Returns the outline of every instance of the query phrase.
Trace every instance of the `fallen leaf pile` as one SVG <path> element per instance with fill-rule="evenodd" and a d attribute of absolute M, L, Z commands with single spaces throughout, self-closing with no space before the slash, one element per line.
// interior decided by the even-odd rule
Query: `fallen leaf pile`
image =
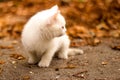
<path fill-rule="evenodd" d="M 6 38 L 11 39 L 11 38 L 13 39 L 20 38 L 20 35 L 23 27 L 27 20 L 33 15 L 37 12 L 41 10 L 49 7 L 54 4 L 55 4 L 56 1 L 51 1 L 51 3 L 48 2 L 50 1 L 42 0 L 32 0 L 28 1 L 28 0 L 27 1 L 21 0 L 22 1 L 14 0 L 12 1 L 1 1 L 0 4 L 0 39 Z"/>
<path fill-rule="evenodd" d="M 19 39 L 24 25 L 31 16 L 35 14 L 35 13 L 44 9 L 47 9 L 56 4 L 60 7 L 61 12 L 65 18 L 67 23 L 66 25 L 67 29 L 67 33 L 70 37 L 73 43 L 71 43 L 73 47 L 74 46 L 78 46 L 91 44 L 89 45 L 96 45 L 101 42 L 99 39 L 99 38 L 106 37 L 110 37 L 119 38 L 120 36 L 120 24 L 119 19 L 120 21 L 120 14 L 119 16 L 120 10 L 120 1 L 118 0 L 19 0 L 21 1 L 15 0 L 9 1 L 1 1 L 0 4 L 0 39 L 7 39 L 5 38 L 12 39 Z M 77 44 L 75 41 L 76 39 L 81 39 Z M 97 39 L 99 40 L 96 40 Z"/>

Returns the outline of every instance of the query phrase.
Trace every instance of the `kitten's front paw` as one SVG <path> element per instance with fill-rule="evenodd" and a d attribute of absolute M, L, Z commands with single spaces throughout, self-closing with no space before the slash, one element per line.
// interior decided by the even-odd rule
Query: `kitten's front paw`
<path fill-rule="evenodd" d="M 35 64 L 39 61 L 34 59 L 33 59 L 29 58 L 28 63 L 31 64 Z"/>
<path fill-rule="evenodd" d="M 38 64 L 39 67 L 49 67 L 49 63 L 50 65 L 49 61 L 40 61 Z"/>

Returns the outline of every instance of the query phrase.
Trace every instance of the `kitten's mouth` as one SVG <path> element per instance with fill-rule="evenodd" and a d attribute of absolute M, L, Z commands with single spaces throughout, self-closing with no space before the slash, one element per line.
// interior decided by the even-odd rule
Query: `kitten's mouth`
<path fill-rule="evenodd" d="M 59 37 L 63 35 L 62 33 L 61 35 L 57 36 Z"/>
<path fill-rule="evenodd" d="M 62 34 L 58 35 L 58 37 L 60 37 L 64 35 L 65 34 Z"/>

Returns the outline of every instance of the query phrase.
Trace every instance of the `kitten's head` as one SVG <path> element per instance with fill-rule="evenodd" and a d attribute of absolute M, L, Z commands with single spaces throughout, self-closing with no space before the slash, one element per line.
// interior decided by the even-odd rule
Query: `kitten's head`
<path fill-rule="evenodd" d="M 49 16 L 48 17 L 46 26 L 47 28 L 53 36 L 54 37 L 58 37 L 64 35 L 66 31 L 65 25 L 66 23 L 64 17 L 60 14 L 60 10 L 59 10 L 57 5 L 54 6 L 48 10 L 49 13 L 48 14 Z"/>

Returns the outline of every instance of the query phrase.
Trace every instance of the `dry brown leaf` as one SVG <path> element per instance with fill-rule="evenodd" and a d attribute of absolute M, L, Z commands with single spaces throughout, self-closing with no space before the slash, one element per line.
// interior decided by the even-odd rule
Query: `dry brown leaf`
<path fill-rule="evenodd" d="M 99 30 L 109 30 L 109 28 L 105 23 L 101 23 L 95 27 Z"/>
<path fill-rule="evenodd" d="M 120 50 L 120 45 L 114 45 L 116 46 L 111 46 L 112 49 L 116 50 Z"/>
<path fill-rule="evenodd" d="M 3 33 L 0 33 L 0 38 L 3 38 L 4 37 Z"/>
<path fill-rule="evenodd" d="M 1 67 L 0 70 L 0 75 L 2 73 L 3 69 Z"/>
<path fill-rule="evenodd" d="M 13 49 L 14 47 L 15 46 L 11 45 L 6 46 L 0 45 L 0 48 L 3 49 Z"/>
<path fill-rule="evenodd" d="M 95 36 L 99 38 L 100 37 L 109 37 L 109 32 L 108 31 L 100 30 L 95 29 L 94 31 L 95 35 Z"/>
<path fill-rule="evenodd" d="M 89 34 L 89 30 L 83 26 L 76 26 L 78 25 L 74 26 L 70 28 L 68 28 L 68 35 L 69 35 L 75 38 L 90 38 L 92 36 Z"/>
<path fill-rule="evenodd" d="M 20 54 L 11 54 L 10 57 L 16 59 L 20 60 L 24 60 L 26 58 L 24 57 Z"/>
<path fill-rule="evenodd" d="M 77 39 L 75 39 L 71 41 L 70 47 L 79 47 L 87 44 L 87 41 L 79 39 L 75 40 Z"/>
<path fill-rule="evenodd" d="M 13 43 L 12 44 L 14 45 L 18 43 L 19 42 L 15 40 L 11 42 Z"/>
<path fill-rule="evenodd" d="M 84 70 L 75 74 L 73 74 L 74 77 L 81 78 L 85 78 L 86 77 L 86 73 L 89 71 L 86 70 Z"/>
<path fill-rule="evenodd" d="M 91 38 L 91 35 L 87 34 L 81 34 L 79 33 L 75 35 L 79 38 L 85 39 L 83 38 Z"/>
<path fill-rule="evenodd" d="M 70 35 L 73 36 L 74 34 L 75 36 L 76 32 L 73 27 L 72 28 L 68 28 L 67 32 L 69 36 Z"/>
<path fill-rule="evenodd" d="M 113 30 L 110 32 L 110 36 L 117 38 L 119 38 L 120 36 L 120 30 Z"/>
<path fill-rule="evenodd" d="M 72 69 L 77 67 L 77 66 L 72 64 L 68 64 L 65 68 L 66 69 Z"/>
<path fill-rule="evenodd" d="M 103 65 L 107 65 L 109 63 L 105 61 L 104 61 L 100 63 Z"/>
<path fill-rule="evenodd" d="M 95 44 L 99 44 L 101 41 L 99 39 L 95 38 L 94 41 Z"/>
<path fill-rule="evenodd" d="M 6 61 L 0 60 L 0 64 L 4 64 L 5 62 Z"/>
<path fill-rule="evenodd" d="M 88 29 L 83 26 L 77 26 L 77 25 L 73 27 L 76 32 L 79 33 L 88 33 Z"/>
<path fill-rule="evenodd" d="M 26 75 L 24 77 L 23 75 L 23 80 L 30 80 L 30 76 Z"/>
<path fill-rule="evenodd" d="M 91 45 L 95 46 L 101 43 L 101 40 L 96 38 L 93 40 L 93 44 Z"/>

